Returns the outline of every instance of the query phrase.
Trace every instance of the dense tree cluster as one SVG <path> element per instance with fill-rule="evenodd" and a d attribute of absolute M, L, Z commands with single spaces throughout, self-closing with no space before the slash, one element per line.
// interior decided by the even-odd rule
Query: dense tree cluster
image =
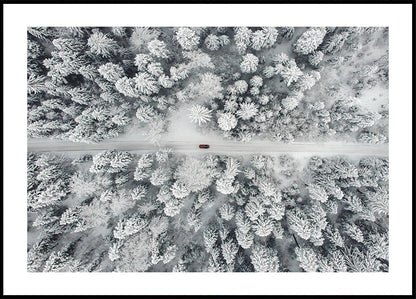
<path fill-rule="evenodd" d="M 280 53 L 271 55 L 271 64 L 258 61 L 253 53 L 247 53 L 242 56 L 240 66 L 228 81 L 228 85 L 224 87 L 224 97 L 208 102 L 203 106 L 208 110 L 216 111 L 210 122 L 204 122 L 203 127 L 219 130 L 224 137 L 241 141 L 248 141 L 257 136 L 277 141 L 290 142 L 296 140 L 315 140 L 319 138 L 325 140 L 339 136 L 368 143 L 387 143 L 387 110 L 372 111 L 363 105 L 356 90 L 361 91 L 373 87 L 379 82 L 384 83 L 388 74 L 387 55 L 381 56 L 375 64 L 365 65 L 364 69 L 350 74 L 351 78 L 345 85 L 353 89 L 349 94 L 341 93 L 338 86 L 334 91 L 331 86 L 326 86 L 327 82 L 322 82 L 321 72 L 329 72 L 351 59 L 351 55 L 346 58 L 338 54 L 351 53 L 359 58 L 363 53 L 359 52 L 363 44 L 372 38 L 366 28 L 310 28 L 300 35 L 293 45 L 294 54 Z M 236 43 L 250 45 L 250 30 L 246 28 L 238 28 L 235 33 Z M 317 83 L 326 93 L 318 93 L 319 102 L 309 96 Z"/>
<path fill-rule="evenodd" d="M 388 159 L 376 156 L 347 158 L 343 156 L 305 158 L 305 165 L 288 155 L 264 156 L 181 155 L 160 146 L 158 151 L 140 154 L 115 150 L 74 156 L 27 153 L 28 272 L 45 272 L 138 272 L 254 272 L 380 272 L 389 270 L 388 237 L 389 205 Z M 388 48 L 388 28 L 369 27 L 28 27 L 27 35 L 27 131 L 30 138 L 52 138 L 80 142 L 97 142 L 127 133 L 127 129 L 144 133 L 150 143 L 159 144 L 169 128 L 171 116 L 186 110 L 189 124 L 204 132 L 214 131 L 231 140 L 248 142 L 254 138 L 267 139 L 277 142 L 342 140 L 376 144 L 388 142 L 388 108 L 382 95 L 388 92 L 389 67 Z"/>
<path fill-rule="evenodd" d="M 289 271 L 352 272 L 388 271 L 388 159 L 365 156 L 357 162 L 341 157 L 327 158 L 311 157 L 304 169 L 300 169 L 291 156 L 283 155 L 276 159 L 270 156 L 253 155 L 247 160 L 229 156 L 207 155 L 196 157 L 174 154 L 167 148 L 154 153 L 136 154 L 112 150 L 99 153 L 93 156 L 84 155 L 74 159 L 43 154 L 28 153 L 28 231 L 31 241 L 28 250 L 28 270 L 36 272 L 97 271 L 157 271 L 270 272 Z"/>
<path fill-rule="evenodd" d="M 387 116 L 377 117 L 378 112 L 386 114 L 388 110 L 367 112 L 359 100 L 353 104 L 343 99 L 359 98 L 362 93 L 378 86 L 388 87 L 388 52 L 368 58 L 364 55 L 370 42 L 375 43 L 374 36 L 379 36 L 384 47 L 388 39 L 388 29 L 371 27 L 315 27 L 305 28 L 283 27 L 164 27 L 159 28 L 137 27 L 32 27 L 28 29 L 27 60 L 28 136 L 33 137 L 50 137 L 80 142 L 96 142 L 123 134 L 128 126 L 143 128 L 151 142 L 157 143 L 169 128 L 167 118 L 184 104 L 191 103 L 190 121 L 220 132 L 226 138 L 247 141 L 256 136 L 287 142 L 299 139 L 331 138 L 336 135 L 373 143 L 387 142 Z M 332 73 L 347 65 L 355 67 L 345 73 L 342 84 L 350 90 L 341 94 L 340 86 L 331 84 Z M 314 94 L 317 83 L 326 94 Z M 316 104 L 316 97 L 323 103 Z"/>

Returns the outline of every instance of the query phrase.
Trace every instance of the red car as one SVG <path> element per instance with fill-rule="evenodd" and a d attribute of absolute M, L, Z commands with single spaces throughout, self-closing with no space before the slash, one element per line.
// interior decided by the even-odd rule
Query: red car
<path fill-rule="evenodd" d="M 201 144 L 200 143 L 199 148 L 203 149 L 202 148 L 208 149 L 209 147 L 209 145 L 205 144 Z"/>

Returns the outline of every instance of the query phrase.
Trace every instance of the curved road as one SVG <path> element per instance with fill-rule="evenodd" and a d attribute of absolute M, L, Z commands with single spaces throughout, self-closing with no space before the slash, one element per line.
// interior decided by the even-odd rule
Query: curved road
<path fill-rule="evenodd" d="M 137 151 L 141 152 L 158 150 L 161 147 L 170 147 L 177 152 L 197 152 L 202 153 L 206 152 L 226 154 L 231 153 L 256 153 L 293 152 L 306 153 L 349 154 L 379 155 L 388 156 L 388 144 L 363 144 L 341 143 L 276 143 L 265 141 L 256 141 L 245 143 L 230 141 L 212 142 L 214 143 L 204 142 L 210 144 L 210 149 L 199 149 L 199 143 L 196 141 L 192 142 L 186 141 L 166 141 L 157 146 L 144 141 L 106 141 L 94 144 L 64 142 L 62 141 L 47 141 L 28 140 L 28 152 L 35 152 L 75 151 L 98 151 L 114 149 L 129 151 Z"/>

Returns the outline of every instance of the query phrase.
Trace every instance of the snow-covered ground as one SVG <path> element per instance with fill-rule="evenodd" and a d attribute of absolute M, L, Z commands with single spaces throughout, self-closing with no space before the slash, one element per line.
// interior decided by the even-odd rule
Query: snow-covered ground
<path fill-rule="evenodd" d="M 188 108 L 189 109 L 194 103 L 191 104 L 186 104 L 182 105 L 179 109 L 170 115 L 169 120 L 169 127 L 168 132 L 163 135 L 162 138 L 161 143 L 176 143 L 180 142 L 193 144 L 206 143 L 218 143 L 226 140 L 215 131 L 203 132 L 199 129 L 198 125 L 191 122 L 188 116 L 189 112 Z"/>
<path fill-rule="evenodd" d="M 381 112 L 379 111 L 388 109 L 388 90 L 384 87 L 380 85 L 378 85 L 370 89 L 364 89 L 361 93 L 360 97 L 358 99 L 361 105 L 367 109 L 372 112 Z"/>
<path fill-rule="evenodd" d="M 192 152 L 228 154 L 247 153 L 274 153 L 278 152 L 283 153 L 301 152 L 308 153 L 360 154 L 377 155 L 388 155 L 388 144 L 362 144 L 340 143 L 295 143 L 287 144 L 275 143 L 268 141 L 256 141 L 244 143 L 223 140 L 219 141 L 208 139 L 188 139 L 189 136 L 184 135 L 182 140 L 172 140 L 160 144 L 160 147 L 170 147 L 176 152 Z M 108 150 L 115 149 L 119 150 L 145 152 L 159 149 L 159 146 L 140 141 L 121 141 L 117 142 L 111 141 L 102 142 L 97 144 L 65 143 L 54 143 L 38 141 L 28 143 L 28 152 L 35 152 L 66 151 L 89 151 Z M 210 144 L 210 149 L 199 149 L 199 144 L 202 140 L 204 144 Z"/>

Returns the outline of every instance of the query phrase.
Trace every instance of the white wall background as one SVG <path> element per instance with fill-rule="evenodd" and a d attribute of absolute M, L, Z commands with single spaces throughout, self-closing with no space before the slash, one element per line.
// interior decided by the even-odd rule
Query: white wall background
<path fill-rule="evenodd" d="M 411 294 L 411 254 L 412 250 L 411 209 L 412 204 L 411 187 L 412 132 L 411 125 L 412 115 L 411 74 L 412 56 L 411 5 L 280 5 L 165 5 L 17 5 L 4 4 L 4 11 L 4 157 L 4 294 Z M 326 26 L 390 26 L 390 253 L 390 273 L 278 273 L 274 274 L 252 273 L 47 273 L 27 273 L 26 267 L 26 40 L 26 26 L 116 26 Z"/>

